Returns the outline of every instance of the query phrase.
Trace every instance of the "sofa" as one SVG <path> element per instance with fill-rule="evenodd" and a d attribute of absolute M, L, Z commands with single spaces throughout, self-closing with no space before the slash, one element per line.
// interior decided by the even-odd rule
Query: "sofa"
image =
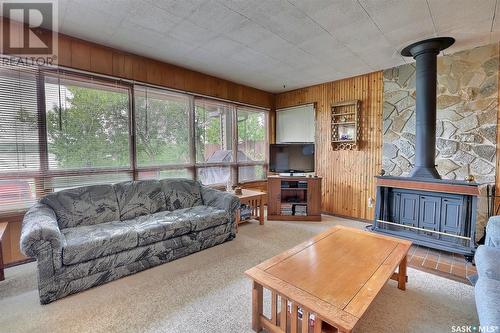
<path fill-rule="evenodd" d="M 36 258 L 38 271 L 38 287 L 41 304 L 46 304 L 66 296 L 196 252 L 233 239 L 236 235 L 235 215 L 240 203 L 237 196 L 203 186 L 199 182 L 187 179 L 165 179 L 123 182 L 112 185 L 96 185 L 64 190 L 46 195 L 25 214 L 22 226 L 20 242 L 21 251 L 28 256 Z"/>
<path fill-rule="evenodd" d="M 475 294 L 476 306 L 481 326 L 495 327 L 500 327 L 500 216 L 492 216 L 487 223 L 485 244 L 478 247 L 474 257 L 477 271 L 477 281 L 475 285 Z"/>

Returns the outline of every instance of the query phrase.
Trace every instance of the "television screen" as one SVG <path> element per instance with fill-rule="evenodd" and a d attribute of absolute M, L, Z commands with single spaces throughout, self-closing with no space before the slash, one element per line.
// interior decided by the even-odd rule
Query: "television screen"
<path fill-rule="evenodd" d="M 270 144 L 270 165 L 269 167 L 271 172 L 278 172 L 287 173 L 296 172 L 300 173 L 305 172 L 314 172 L 314 143 L 290 143 L 288 144 Z"/>

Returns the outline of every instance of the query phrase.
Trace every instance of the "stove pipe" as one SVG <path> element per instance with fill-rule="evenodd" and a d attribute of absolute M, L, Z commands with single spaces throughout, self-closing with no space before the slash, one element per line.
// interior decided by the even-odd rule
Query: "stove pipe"
<path fill-rule="evenodd" d="M 416 42 L 406 47 L 400 52 L 404 56 L 412 56 L 416 61 L 416 148 L 415 165 L 410 173 L 410 177 L 441 179 L 441 178 L 435 167 L 436 141 L 436 96 L 437 74 L 437 56 L 440 52 L 453 44 L 456 39 L 449 37 L 439 37 Z"/>

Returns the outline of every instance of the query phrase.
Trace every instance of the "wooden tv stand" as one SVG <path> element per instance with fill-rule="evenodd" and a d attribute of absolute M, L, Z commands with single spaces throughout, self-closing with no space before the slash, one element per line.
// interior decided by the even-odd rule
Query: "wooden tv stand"
<path fill-rule="evenodd" d="M 267 184 L 268 188 L 268 211 L 267 220 L 273 220 L 300 221 L 321 221 L 321 177 L 269 176 Z"/>

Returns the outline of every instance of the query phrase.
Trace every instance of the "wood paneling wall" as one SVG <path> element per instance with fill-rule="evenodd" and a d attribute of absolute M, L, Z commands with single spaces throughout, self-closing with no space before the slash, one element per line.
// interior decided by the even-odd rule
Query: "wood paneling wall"
<path fill-rule="evenodd" d="M 21 233 L 22 215 L 13 215 L 9 216 L 4 216 L 0 217 L 0 222 L 8 222 L 8 224 L 4 237 L 2 244 L 2 248 L 3 260 L 6 265 L 18 262 L 22 262 L 29 259 L 20 253 L 19 241 Z"/>
<path fill-rule="evenodd" d="M 60 34 L 59 41 L 59 53 L 58 64 L 66 67 L 143 82 L 185 91 L 252 105 L 269 108 L 273 107 L 274 96 L 270 93 L 257 89 L 173 65 L 110 48 Z"/>
<path fill-rule="evenodd" d="M 383 72 L 376 72 L 347 79 L 321 84 L 276 95 L 276 109 L 309 103 L 316 103 L 316 174 L 323 177 L 322 204 L 322 210 L 327 213 L 360 219 L 373 219 L 374 209 L 367 206 L 370 197 L 375 198 L 375 176 L 381 171 L 382 138 L 383 84 Z M 361 113 L 360 117 L 361 135 L 361 141 L 359 150 L 353 151 L 336 151 L 332 149 L 331 141 L 331 123 L 330 104 L 345 100 L 361 99 Z"/>
<path fill-rule="evenodd" d="M 88 71 L 94 73 L 108 75 L 131 80 L 153 84 L 169 88 L 252 105 L 268 108 L 272 108 L 274 101 L 274 95 L 268 92 L 212 76 L 160 61 L 122 51 L 62 34 L 58 34 L 58 56 L 55 62 L 59 65 L 80 70 Z M 1 16 L 0 21 L 4 29 L 11 21 Z"/>

